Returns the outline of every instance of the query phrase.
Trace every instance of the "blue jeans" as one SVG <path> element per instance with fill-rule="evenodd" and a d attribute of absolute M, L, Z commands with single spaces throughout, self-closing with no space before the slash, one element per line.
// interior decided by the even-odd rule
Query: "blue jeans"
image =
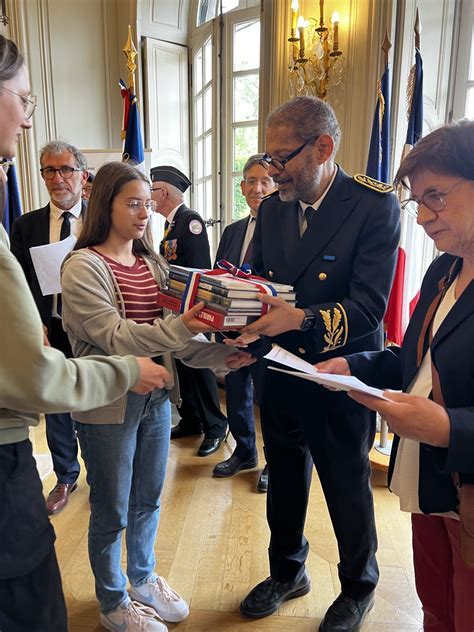
<path fill-rule="evenodd" d="M 79 440 L 87 471 L 87 481 L 90 487 L 90 499 L 91 513 L 89 529 L 89 556 L 95 579 L 96 593 L 102 613 L 107 614 L 129 598 L 126 590 L 127 580 L 121 568 L 121 550 L 122 532 L 126 528 L 127 574 L 132 586 L 138 586 L 154 575 L 155 560 L 154 547 L 159 518 L 160 498 L 164 483 L 169 449 L 171 420 L 169 399 L 165 390 L 157 389 L 148 395 L 128 394 L 124 424 L 77 424 Z"/>

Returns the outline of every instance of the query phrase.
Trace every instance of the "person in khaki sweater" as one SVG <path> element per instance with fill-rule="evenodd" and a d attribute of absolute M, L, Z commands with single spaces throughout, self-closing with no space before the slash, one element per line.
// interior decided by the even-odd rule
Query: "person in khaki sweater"
<path fill-rule="evenodd" d="M 148 358 L 91 356 L 80 360 L 69 360 L 59 351 L 44 345 L 43 330 L 41 320 L 21 267 L 9 250 L 7 236 L 0 223 L 0 540 L 0 630 L 22 632 L 67 632 L 67 616 L 54 546 L 55 534 L 48 518 L 40 481 L 28 436 L 29 428 L 38 424 L 39 413 L 83 410 L 113 402 L 130 390 L 136 393 L 145 393 L 164 386 L 171 378 L 166 369 Z M 22 56 L 13 41 L 0 36 L 0 157 L 13 158 L 21 132 L 30 128 L 36 99 L 31 97 L 28 73 Z M 3 180 L 0 184 L 0 216 L 3 212 L 5 196 Z"/>

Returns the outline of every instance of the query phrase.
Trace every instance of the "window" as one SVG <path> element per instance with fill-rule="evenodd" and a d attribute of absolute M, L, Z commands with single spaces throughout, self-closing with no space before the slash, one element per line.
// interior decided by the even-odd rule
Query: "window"
<path fill-rule="evenodd" d="M 242 170 L 248 158 L 258 151 L 259 80 L 260 26 L 259 19 L 234 23 L 232 30 L 232 81 L 230 85 L 232 104 L 232 171 L 231 175 L 233 183 L 230 205 L 232 212 L 231 216 L 232 220 L 239 219 L 245 216 L 248 211 L 246 202 L 241 193 L 240 184 L 242 177 Z"/>
<path fill-rule="evenodd" d="M 252 7 L 258 5 L 258 0 L 199 0 L 199 6 L 198 4 L 196 26 L 198 27 L 215 18 L 221 13 L 224 14 L 236 9 L 242 9 Z"/>
<path fill-rule="evenodd" d="M 468 80 L 466 84 L 465 116 L 471 119 L 474 119 L 474 18 L 472 6 L 471 9 L 470 32 L 469 31 L 470 39 L 470 46 L 469 65 Z"/>
<path fill-rule="evenodd" d="M 194 135 L 193 160 L 195 209 L 199 211 L 204 220 L 209 220 L 213 214 L 212 154 L 213 150 L 213 143 L 212 122 L 213 118 L 212 107 L 213 98 L 212 75 L 212 37 L 209 37 L 202 46 L 197 49 L 193 57 L 193 80 Z"/>
<path fill-rule="evenodd" d="M 455 79 L 453 109 L 452 118 L 456 119 L 467 117 L 474 120 L 474 0 L 466 0 L 462 3 L 461 10 L 459 36 L 459 41 L 457 55 L 457 63 Z"/>
<path fill-rule="evenodd" d="M 243 217 L 249 211 L 240 190 L 243 167 L 248 158 L 258 152 L 259 108 L 260 29 L 259 0 L 222 0 L 222 8 L 219 0 L 198 0 L 197 5 L 196 26 L 191 35 L 192 85 L 191 89 L 193 101 L 191 135 L 193 146 L 193 207 L 207 220 L 211 251 L 215 252 L 220 236 L 220 230 L 214 224 L 221 221 L 222 228 L 233 220 Z"/>

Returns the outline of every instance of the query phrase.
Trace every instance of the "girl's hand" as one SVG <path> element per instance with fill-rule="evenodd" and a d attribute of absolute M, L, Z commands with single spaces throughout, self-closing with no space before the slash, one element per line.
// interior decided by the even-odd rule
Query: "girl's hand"
<path fill-rule="evenodd" d="M 246 352 L 242 351 L 238 351 L 226 357 L 225 362 L 230 369 L 238 369 L 253 364 L 258 360 L 250 354 Z"/>
<path fill-rule="evenodd" d="M 195 318 L 200 311 L 204 308 L 205 304 L 203 301 L 201 301 L 182 314 L 180 317 L 183 323 L 193 334 L 210 332 L 217 331 L 213 326 L 199 320 Z"/>

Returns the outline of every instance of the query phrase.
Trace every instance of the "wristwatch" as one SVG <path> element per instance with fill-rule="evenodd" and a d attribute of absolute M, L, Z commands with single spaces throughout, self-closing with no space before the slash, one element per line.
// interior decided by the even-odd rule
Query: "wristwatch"
<path fill-rule="evenodd" d="M 304 313 L 305 315 L 302 322 L 300 326 L 300 331 L 308 331 L 314 329 L 316 322 L 316 316 L 312 309 L 308 308 L 303 308 Z"/>

